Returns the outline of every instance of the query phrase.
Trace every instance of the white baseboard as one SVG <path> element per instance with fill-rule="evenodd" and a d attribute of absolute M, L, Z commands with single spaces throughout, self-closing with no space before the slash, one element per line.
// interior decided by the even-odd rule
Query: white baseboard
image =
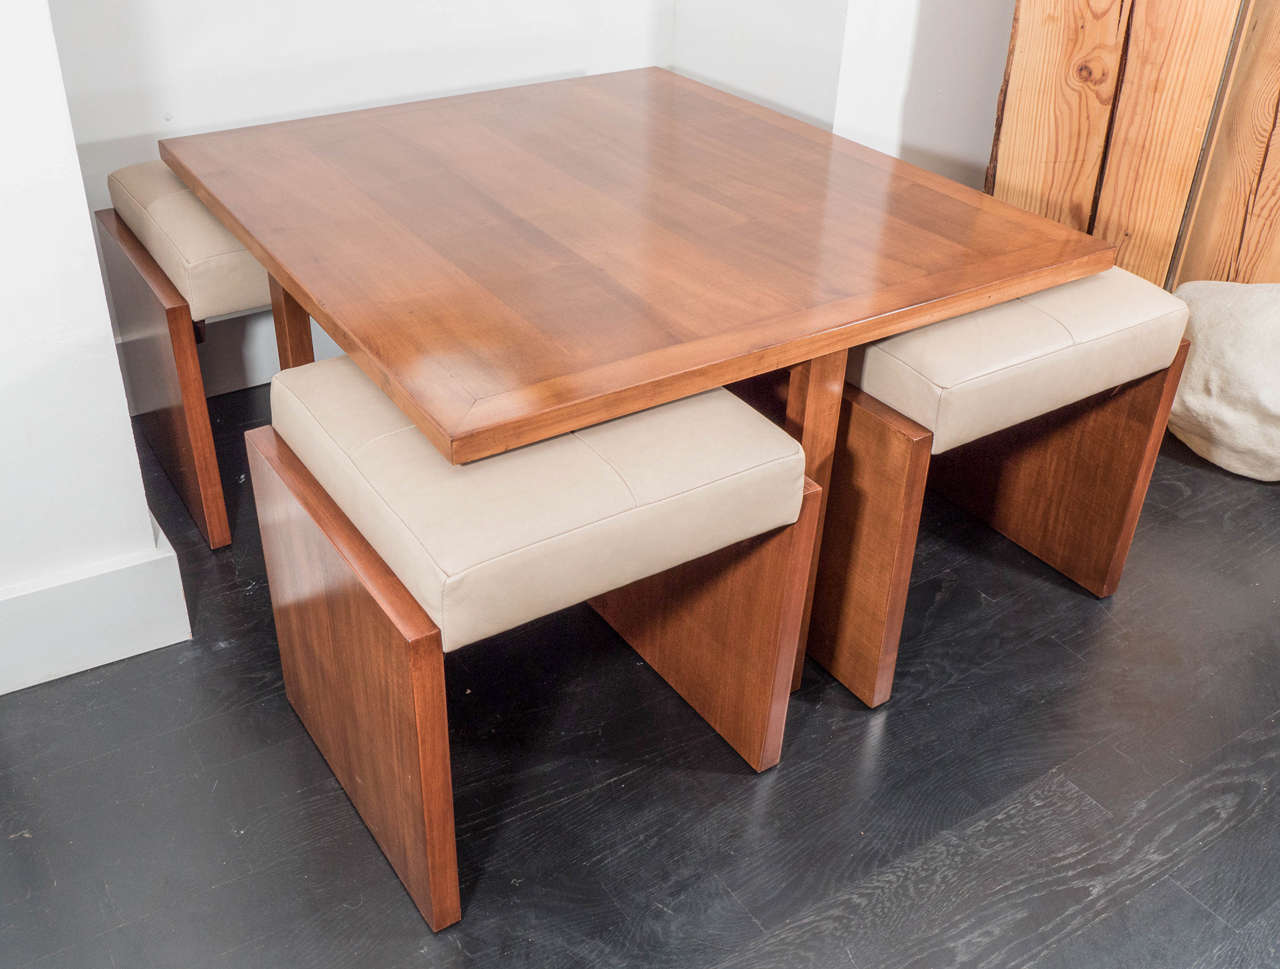
<path fill-rule="evenodd" d="M 0 695 L 189 639 L 190 628 L 176 555 L 160 528 L 154 527 L 155 547 L 140 554 L 105 564 L 99 571 L 67 577 L 52 584 L 0 594 Z"/>

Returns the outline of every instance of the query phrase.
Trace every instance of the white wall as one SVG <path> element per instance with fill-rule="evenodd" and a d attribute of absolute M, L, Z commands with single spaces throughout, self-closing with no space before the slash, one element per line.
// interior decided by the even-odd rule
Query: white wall
<path fill-rule="evenodd" d="M 835 114 L 848 0 L 676 0 L 670 63 L 679 72 L 829 129 Z"/>
<path fill-rule="evenodd" d="M 682 73 L 835 130 L 839 134 L 974 185 L 980 185 L 990 149 L 996 101 L 1002 79 L 1015 0 L 681 0 L 676 0 L 670 65 Z"/>
<path fill-rule="evenodd" d="M 0 90 L 21 95 L 6 97 L 5 132 L 21 150 L 0 151 L 0 207 L 7 227 L 0 243 L 0 291 L 5 299 L 0 321 L 0 602 L 0 693 L 189 636 L 175 555 L 154 527 L 145 502 L 49 18 L 45 0 L 7 0 L 0 42 Z M 66 589 L 79 589 L 69 609 Z"/>
<path fill-rule="evenodd" d="M 105 177 L 114 167 L 155 157 L 157 138 L 337 110 L 540 80 L 666 63 L 674 0 L 220 0 L 216 4 L 161 0 L 50 0 L 70 107 L 90 201 L 95 208 L 106 205 Z"/>
<path fill-rule="evenodd" d="M 838 80 L 833 128 L 837 133 L 887 153 L 897 155 L 902 142 L 903 106 L 913 67 L 913 51 L 919 2 L 882 3 L 852 0 L 842 36 L 841 71 Z"/>
<path fill-rule="evenodd" d="M 1003 76 L 1016 0 L 914 0 L 898 3 L 851 0 L 846 22 L 834 125 L 835 132 L 976 187 L 982 186 L 993 134 L 996 104 Z"/>

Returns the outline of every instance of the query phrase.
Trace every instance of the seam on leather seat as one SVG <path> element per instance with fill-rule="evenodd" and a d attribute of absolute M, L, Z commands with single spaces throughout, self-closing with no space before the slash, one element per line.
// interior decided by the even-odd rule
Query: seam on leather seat
<path fill-rule="evenodd" d="M 163 234 L 175 251 L 181 255 L 188 273 L 188 284 L 190 284 L 190 266 L 199 265 L 211 259 L 242 252 L 248 252 L 247 248 L 242 245 L 232 249 L 210 254 L 195 260 L 188 258 L 181 247 L 158 219 L 151 213 L 150 208 L 142 203 L 114 173 L 109 176 L 109 182 L 114 181 L 159 231 Z M 195 195 L 185 188 L 156 197 L 152 202 L 186 193 Z"/>
<path fill-rule="evenodd" d="M 138 202 L 139 206 L 145 208 L 131 191 L 127 187 L 124 181 L 118 177 L 117 173 L 113 172 L 108 175 L 108 182 L 113 181 L 120 185 L 123 190 Z M 154 201 L 191 191 L 184 185 L 180 185 L 180 187 L 156 196 L 153 200 Z"/>
<path fill-rule="evenodd" d="M 1170 309 L 1128 325 L 1091 338 L 1087 340 L 1077 340 L 1065 323 L 1046 311 L 1040 310 L 1046 315 L 1058 322 L 1066 329 L 1073 342 L 1073 346 L 1084 346 L 1128 331 L 1137 327 L 1157 322 L 1180 312 L 1179 308 L 1170 308 Z"/>
<path fill-rule="evenodd" d="M 121 189 L 163 236 L 180 256 L 186 278 L 185 283 L 189 293 L 192 289 L 190 271 L 190 262 L 176 242 L 164 227 L 128 188 L 121 180 L 112 175 L 108 178 L 114 178 Z M 190 302 L 190 298 L 185 292 L 183 296 Z M 148 250 L 154 259 L 155 255 Z"/>
<path fill-rule="evenodd" d="M 606 457 L 602 454 L 584 438 L 575 431 L 570 433 L 573 437 L 585 446 L 611 469 L 626 489 L 631 498 L 633 509 L 640 507 L 640 502 L 630 484 L 620 470 Z"/>
<path fill-rule="evenodd" d="M 899 355 L 879 345 L 893 339 L 892 337 L 884 341 L 879 341 L 870 345 L 871 349 L 877 349 L 896 360 L 909 369 L 916 373 L 923 379 L 937 387 L 943 392 L 954 387 L 960 386 L 974 379 L 979 379 L 986 376 L 1028 363 L 1034 360 L 1042 358 L 1044 354 L 1011 364 L 973 376 L 954 384 L 943 384 L 929 377 L 906 361 Z M 1066 327 L 1052 315 L 1034 306 L 1027 304 L 1028 308 L 1037 312 L 1063 329 L 1068 339 L 1074 344 L 1074 337 Z M 950 319 L 959 319 L 959 317 L 954 317 Z M 1018 297 L 1016 301 L 1022 301 Z M 937 321 L 940 323 L 949 321 Z"/>
<path fill-rule="evenodd" d="M 1165 360 L 1161 357 L 1163 361 L 1149 368 L 1145 367 L 1138 373 L 1132 373 L 1116 382 L 1109 382 L 1100 386 L 1094 385 L 1092 390 L 1088 390 L 1082 393 L 1074 392 L 1069 399 L 1056 403 L 1051 410 L 1066 406 L 1112 388 L 1121 386 L 1131 381 L 1141 379 L 1159 371 L 1170 365 L 1173 357 L 1176 353 L 1176 344 L 1173 353 L 1169 355 L 1169 359 Z M 1014 424 L 1004 424 L 1003 427 L 998 427 L 956 444 L 949 444 L 945 451 L 981 438 L 991 433 L 995 433 Z M 958 389 L 972 383 L 985 381 L 993 375 L 985 375 L 970 381 L 966 381 L 964 385 L 958 385 Z M 1125 331 L 1121 330 L 1108 335 L 1086 342 L 1091 343 L 1105 340 L 1123 333 Z M 1022 418 L 1015 423 L 1033 419 L 1037 415 L 1033 414 Z M 987 393 L 987 387 L 979 388 L 979 393 Z M 1162 320 L 1164 316 L 1152 318 L 1152 320 Z M 954 394 L 949 399 L 954 400 Z M 1040 413 L 1047 413 L 1050 411 L 1043 411 Z M 1090 373 L 1094 372 L 1091 368 Z"/>
<path fill-rule="evenodd" d="M 1083 347 L 1126 333 L 1136 328 L 1155 324 L 1177 313 L 1177 310 L 1171 310 L 1156 316 L 1147 318 L 1131 325 L 1105 333 L 1084 341 L 1073 341 L 1071 349 Z M 1028 365 L 1043 357 L 1039 357 L 997 369 L 981 375 L 976 375 L 946 389 L 954 389 L 979 379 L 983 379 L 1005 371 Z M 1176 355 L 1176 343 L 1173 350 Z"/>
<path fill-rule="evenodd" d="M 363 480 L 372 492 L 419 546 L 426 557 L 445 578 L 442 588 L 439 610 L 440 616 L 437 626 L 443 629 L 445 614 L 443 587 L 447 582 L 450 573 L 441 566 L 409 525 L 353 461 L 350 455 L 336 440 L 303 399 L 283 381 L 274 381 L 281 389 L 289 394 L 310 417 L 326 438 L 328 438 L 357 476 Z M 343 514 L 348 514 L 344 509 Z M 382 553 L 378 552 L 381 559 Z"/>
<path fill-rule="evenodd" d="M 247 248 L 243 246 L 210 254 L 193 261 L 192 265 L 200 265 L 210 260 L 221 258 L 228 255 L 249 254 Z"/>
<path fill-rule="evenodd" d="M 879 352 L 902 367 L 915 374 L 929 386 L 935 389 L 937 398 L 934 407 L 935 413 L 932 425 L 924 424 L 928 429 L 932 430 L 936 429 L 940 414 L 943 396 L 946 389 L 909 364 L 898 356 L 880 347 L 875 343 L 867 345 L 865 353 Z"/>
<path fill-rule="evenodd" d="M 1071 347 L 1052 351 L 1056 353 L 1069 349 L 1086 346 L 1127 332 L 1138 327 L 1153 324 L 1180 311 L 1174 309 L 1169 311 L 1083 341 L 1078 341 L 1067 331 L 1072 340 Z M 978 374 L 942 388 L 944 392 L 955 389 L 976 380 L 984 379 L 1006 371 L 1029 365 L 1050 354 L 1041 355 Z M 1037 310 L 1066 330 L 1066 325 L 1050 314 L 1036 307 L 1030 307 Z M 895 354 L 883 351 L 909 368 L 915 370 Z M 936 386 L 943 386 L 930 380 Z M 924 379 L 930 379 L 921 374 Z"/>
<path fill-rule="evenodd" d="M 1026 297 L 1017 297 L 1016 301 L 1020 303 L 1024 306 L 1037 312 L 1048 319 L 1056 323 L 1065 333 L 1073 345 L 1077 342 L 1074 335 L 1066 324 L 1052 314 L 1036 305 L 1028 301 Z"/>
<path fill-rule="evenodd" d="M 872 343 L 867 346 L 867 352 L 877 351 L 882 353 L 894 360 L 915 374 L 928 383 L 936 387 L 942 387 L 936 381 L 926 375 L 896 354 L 884 348 L 876 343 Z"/>
<path fill-rule="evenodd" d="M 656 507 L 751 472 L 767 468 L 778 463 L 796 459 L 796 454 L 780 456 L 708 481 L 670 496 L 607 515 L 555 533 L 484 559 L 455 572 L 450 572 L 435 559 L 412 528 L 390 504 L 376 486 L 352 460 L 350 454 L 343 449 L 302 399 L 282 381 L 279 385 L 296 400 L 338 449 L 354 471 L 369 487 L 379 499 L 412 536 L 427 557 L 447 580 L 459 577 L 474 569 L 527 550 L 539 544 L 571 535 L 585 528 L 592 527 L 642 508 Z"/>
<path fill-rule="evenodd" d="M 411 421 L 401 426 L 382 433 L 362 443 L 357 447 L 349 452 L 352 456 L 357 455 L 375 443 L 389 436 L 400 433 L 415 426 Z"/>
<path fill-rule="evenodd" d="M 518 554 L 543 543 L 569 536 L 586 528 L 595 527 L 616 518 L 644 509 L 654 508 L 675 501 L 749 473 L 770 467 L 772 465 L 795 459 L 797 455 L 788 455 L 766 461 L 703 483 L 693 488 L 686 489 L 676 494 L 608 515 L 603 517 L 506 551 L 468 566 L 456 573 L 451 574 L 451 578 L 458 578 L 475 569 L 492 564 L 512 555 Z"/>

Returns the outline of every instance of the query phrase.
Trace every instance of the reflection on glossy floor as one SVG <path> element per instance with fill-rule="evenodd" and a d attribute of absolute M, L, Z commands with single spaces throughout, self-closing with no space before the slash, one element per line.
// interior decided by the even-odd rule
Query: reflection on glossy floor
<path fill-rule="evenodd" d="M 143 461 L 154 506 L 183 561 L 195 640 L 0 699 L 0 966 L 78 967 L 567 966 L 991 966 L 1255 967 L 1280 965 L 1280 491 L 1208 467 L 1175 441 L 1165 444 L 1120 593 L 1100 603 L 942 501 L 930 500 L 921 530 L 894 700 L 872 713 L 812 665 L 793 700 L 781 767 L 759 778 L 585 607 L 570 610 L 447 659 L 464 921 L 437 936 L 428 931 L 284 700 L 240 433 L 266 416 L 266 394 L 259 389 L 211 401 L 235 536 L 232 549 L 210 554 L 148 454 Z"/>

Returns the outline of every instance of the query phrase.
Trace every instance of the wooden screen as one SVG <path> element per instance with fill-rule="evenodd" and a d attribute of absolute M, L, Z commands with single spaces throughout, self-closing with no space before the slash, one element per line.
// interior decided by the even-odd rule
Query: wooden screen
<path fill-rule="evenodd" d="M 1280 0 L 1018 0 L 986 188 L 998 197 L 1118 244 L 1118 264 L 1161 285 L 1200 278 L 1280 282 L 1280 227 L 1280 153 L 1271 153 L 1280 102 Z"/>

